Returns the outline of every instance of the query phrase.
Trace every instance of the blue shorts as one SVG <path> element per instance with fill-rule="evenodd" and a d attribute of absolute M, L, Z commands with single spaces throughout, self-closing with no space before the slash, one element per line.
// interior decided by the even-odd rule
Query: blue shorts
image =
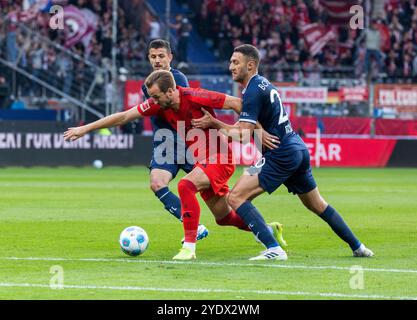
<path fill-rule="evenodd" d="M 153 156 L 149 166 L 149 168 L 152 172 L 153 169 L 159 169 L 167 171 L 171 173 L 172 175 L 172 179 L 174 179 L 178 173 L 180 169 L 187 173 L 191 172 L 194 167 L 194 165 L 187 162 L 187 161 L 183 164 L 171 163 L 173 164 L 163 163 L 161 164 L 157 162 Z"/>
<path fill-rule="evenodd" d="M 317 185 L 312 174 L 310 163 L 310 158 L 308 150 L 304 149 L 281 155 L 273 152 L 265 154 L 263 166 L 253 166 L 249 169 L 249 173 L 258 173 L 259 185 L 270 194 L 283 184 L 287 187 L 288 192 L 295 194 L 303 194 L 315 189 Z"/>

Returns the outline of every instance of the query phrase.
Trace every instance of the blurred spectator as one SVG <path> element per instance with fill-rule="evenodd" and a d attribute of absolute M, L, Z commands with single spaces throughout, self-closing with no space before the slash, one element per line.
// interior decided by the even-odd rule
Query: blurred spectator
<path fill-rule="evenodd" d="M 30 54 L 30 58 L 32 71 L 32 75 L 36 78 L 40 78 L 41 73 L 42 71 L 44 60 L 44 51 L 41 44 L 38 39 L 36 39 L 32 46 Z M 38 96 L 41 94 L 40 89 L 41 89 L 39 85 L 35 82 L 33 80 L 32 85 L 30 92 L 30 95 Z"/>
<path fill-rule="evenodd" d="M 416 77 L 417 77 L 417 52 L 414 52 L 413 67 L 413 76 Z"/>
<path fill-rule="evenodd" d="M 366 44 L 365 67 L 365 72 L 367 73 L 371 72 L 371 63 L 372 63 L 371 59 L 374 58 L 376 62 L 378 68 L 377 73 L 383 72 L 383 57 L 381 51 L 380 52 L 381 46 L 381 36 L 379 30 L 376 25 L 377 21 L 373 20 L 370 28 L 366 30 Z"/>
<path fill-rule="evenodd" d="M 412 61 L 413 63 L 411 56 L 407 54 L 405 54 L 403 59 L 402 74 L 405 77 L 411 77 L 413 73 L 413 68 Z"/>
<path fill-rule="evenodd" d="M 8 107 L 10 103 L 9 98 L 11 93 L 10 91 L 10 87 L 6 80 L 6 78 L 2 75 L 0 73 L 0 109 L 4 108 L 8 108 Z"/>
<path fill-rule="evenodd" d="M 58 55 L 57 60 L 58 72 L 58 76 L 61 80 L 63 84 L 63 92 L 69 95 L 71 94 L 71 90 L 73 79 L 73 71 L 74 65 L 71 57 L 63 52 L 62 52 Z"/>
<path fill-rule="evenodd" d="M 11 62 L 15 62 L 17 59 L 18 52 L 17 45 L 17 27 L 15 23 L 17 20 L 17 14 L 10 17 L 11 22 L 8 26 L 8 28 L 6 38 L 6 56 L 7 60 Z M 15 3 L 11 8 L 15 10 L 19 9 L 19 5 Z"/>
<path fill-rule="evenodd" d="M 151 22 L 149 23 L 150 29 L 149 37 L 149 41 L 153 41 L 152 40 L 161 38 L 161 26 L 157 18 L 153 16 L 151 16 Z"/>
<path fill-rule="evenodd" d="M 177 58 L 179 62 L 184 62 L 184 63 L 188 62 L 188 44 L 192 27 L 191 23 L 189 22 L 188 18 L 184 17 L 179 13 L 175 18 L 175 23 L 170 26 L 176 30 L 177 37 L 178 41 L 177 48 Z"/>

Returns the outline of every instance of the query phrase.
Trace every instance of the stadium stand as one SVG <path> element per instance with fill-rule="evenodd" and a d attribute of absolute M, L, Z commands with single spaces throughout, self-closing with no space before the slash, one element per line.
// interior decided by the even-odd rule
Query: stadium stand
<path fill-rule="evenodd" d="M 169 35 L 174 49 L 175 65 L 203 87 L 232 94 L 239 94 L 239 89 L 229 80 L 228 59 L 234 46 L 244 43 L 251 43 L 259 47 L 263 62 L 261 72 L 280 86 L 326 87 L 326 101 L 305 101 L 286 104 L 292 116 L 323 117 L 383 117 L 415 119 L 417 113 L 412 106 L 406 104 L 401 110 L 382 99 L 386 90 L 392 90 L 394 105 L 397 92 L 415 92 L 415 87 L 381 87 L 381 85 L 417 83 L 417 0 L 403 1 L 396 0 L 376 1 L 290 0 L 233 1 L 229 0 L 172 0 L 170 22 L 165 19 L 166 1 L 119 0 L 117 64 L 120 72 L 118 102 L 123 105 L 125 79 L 143 79 L 151 70 L 146 58 L 146 45 L 149 40 Z M 86 113 L 97 117 L 109 113 L 112 96 L 111 77 L 111 42 L 112 0 L 93 0 L 19 1 L 0 0 L 0 108 L 6 109 L 13 105 L 17 108 L 48 108 L 56 110 L 71 110 L 64 119 L 83 120 Z M 64 5 L 67 12 L 85 34 L 49 29 L 49 6 L 56 3 Z M 351 28 L 349 8 L 356 3 L 365 6 L 365 28 Z M 183 34 L 189 33 L 188 46 L 184 44 Z M 39 4 L 31 7 L 27 3 Z M 381 97 L 381 103 L 374 97 Z"/>

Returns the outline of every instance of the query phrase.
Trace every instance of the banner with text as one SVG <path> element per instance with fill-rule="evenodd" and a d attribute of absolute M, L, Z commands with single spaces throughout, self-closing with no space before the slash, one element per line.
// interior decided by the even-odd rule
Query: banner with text
<path fill-rule="evenodd" d="M 325 167 L 385 167 L 390 158 L 397 140 L 373 139 L 321 139 L 319 147 L 317 149 L 316 141 L 315 139 L 305 138 L 304 140 L 309 150 L 311 159 L 312 165 L 316 165 L 316 160 L 319 156 L 320 162 L 320 166 Z"/>

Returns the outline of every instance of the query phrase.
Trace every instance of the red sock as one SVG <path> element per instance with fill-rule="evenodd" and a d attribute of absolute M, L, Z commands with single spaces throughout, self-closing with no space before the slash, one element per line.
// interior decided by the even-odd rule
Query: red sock
<path fill-rule="evenodd" d="M 180 198 L 181 204 L 181 209 L 184 231 L 185 238 L 184 242 L 194 243 L 196 242 L 198 226 L 199 222 L 200 214 L 200 207 L 196 195 L 198 191 L 197 187 L 190 181 L 182 178 L 178 184 L 178 190 Z"/>
<path fill-rule="evenodd" d="M 251 231 L 247 225 L 244 222 L 239 215 L 236 214 L 234 210 L 232 210 L 228 215 L 221 219 L 215 221 L 218 225 L 227 226 L 234 226 L 242 230 L 249 231 Z"/>

